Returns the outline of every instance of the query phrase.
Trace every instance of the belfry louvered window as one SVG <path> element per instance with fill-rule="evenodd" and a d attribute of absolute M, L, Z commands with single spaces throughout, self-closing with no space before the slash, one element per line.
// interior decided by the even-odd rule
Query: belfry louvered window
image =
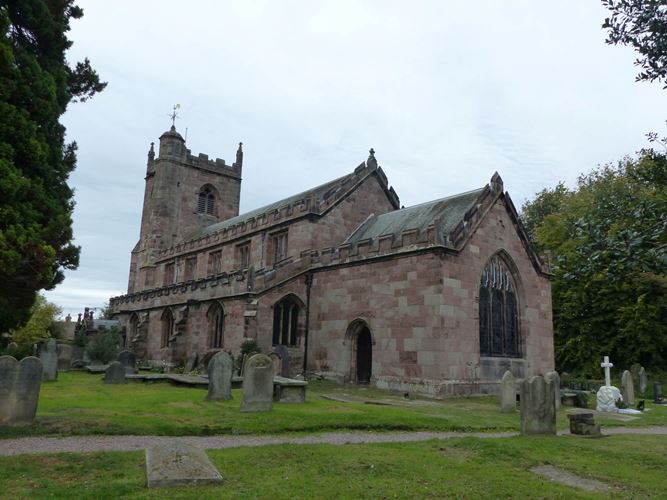
<path fill-rule="evenodd" d="M 489 261 L 482 274 L 479 292 L 480 352 L 481 356 L 520 357 L 520 348 L 518 324 L 518 307 L 515 287 L 510 273 L 501 258 L 495 257 Z"/>
<path fill-rule="evenodd" d="M 199 192 L 198 199 L 197 212 L 205 214 L 214 215 L 214 209 L 215 197 L 213 188 L 209 185 L 206 185 L 201 188 Z"/>

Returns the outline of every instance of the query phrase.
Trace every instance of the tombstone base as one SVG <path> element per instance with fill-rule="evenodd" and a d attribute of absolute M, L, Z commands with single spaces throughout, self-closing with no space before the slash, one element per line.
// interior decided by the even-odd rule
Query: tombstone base
<path fill-rule="evenodd" d="M 602 436 L 600 428 L 600 424 L 594 422 L 594 417 L 593 413 L 578 413 L 574 414 L 569 414 L 568 418 L 570 421 L 570 434 L 594 437 L 600 437 Z"/>

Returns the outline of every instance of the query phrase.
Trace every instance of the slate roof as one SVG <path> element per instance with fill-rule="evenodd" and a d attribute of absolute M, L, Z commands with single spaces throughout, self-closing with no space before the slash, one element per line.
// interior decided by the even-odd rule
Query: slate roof
<path fill-rule="evenodd" d="M 391 234 L 398 235 L 405 230 L 417 229 L 422 233 L 431 225 L 438 224 L 438 235 L 448 235 L 463 219 L 467 211 L 473 207 L 486 187 L 406 208 L 378 215 L 372 215 L 351 234 L 345 242 L 354 244 L 362 240 L 379 238 L 379 236 Z"/>
<path fill-rule="evenodd" d="M 199 237 L 214 233 L 223 229 L 228 228 L 254 217 L 255 218 L 264 214 L 268 214 L 283 207 L 291 205 L 305 199 L 313 197 L 318 204 L 328 198 L 342 188 L 346 179 L 355 176 L 353 172 L 306 191 L 293 195 L 270 204 L 211 225 L 201 230 L 195 237 Z"/>

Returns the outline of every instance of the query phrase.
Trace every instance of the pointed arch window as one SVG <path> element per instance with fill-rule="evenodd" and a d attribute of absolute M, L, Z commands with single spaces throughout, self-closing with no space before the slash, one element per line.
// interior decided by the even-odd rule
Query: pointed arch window
<path fill-rule="evenodd" d="M 169 341 L 173 334 L 175 325 L 173 313 L 170 309 L 166 309 L 163 314 L 161 320 L 161 347 L 163 348 L 168 347 Z"/>
<path fill-rule="evenodd" d="M 224 345 L 224 338 L 225 318 L 224 311 L 221 305 L 216 302 L 210 307 L 208 312 L 209 326 L 209 346 L 212 348 L 222 348 Z"/>
<path fill-rule="evenodd" d="M 497 256 L 492 258 L 483 270 L 479 292 L 479 314 L 480 356 L 509 357 L 520 357 L 520 350 L 516 288 L 510 272 L 502 260 Z"/>
<path fill-rule="evenodd" d="M 215 195 L 214 188 L 207 184 L 200 189 L 198 197 L 197 212 L 203 214 L 214 215 Z"/>
<path fill-rule="evenodd" d="M 274 306 L 273 339 L 273 345 L 281 345 L 294 346 L 298 345 L 298 320 L 300 308 L 297 302 L 291 297 L 286 297 Z"/>

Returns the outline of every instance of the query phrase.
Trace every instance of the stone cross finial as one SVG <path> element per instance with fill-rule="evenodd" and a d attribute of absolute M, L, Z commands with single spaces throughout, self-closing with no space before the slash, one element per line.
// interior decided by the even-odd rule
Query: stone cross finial
<path fill-rule="evenodd" d="M 150 144 L 150 148 L 148 154 L 148 159 L 152 161 L 153 160 L 154 160 L 155 155 L 154 146 L 154 142 L 151 142 Z"/>
<path fill-rule="evenodd" d="M 613 363 L 609 362 L 609 358 L 608 356 L 604 356 L 603 361 L 600 366 L 605 369 L 605 386 L 609 387 L 610 385 L 611 387 L 610 374 L 610 368 L 613 367 Z"/>
<path fill-rule="evenodd" d="M 370 156 L 374 156 L 375 152 L 375 151 L 372 147 L 369 151 Z"/>

